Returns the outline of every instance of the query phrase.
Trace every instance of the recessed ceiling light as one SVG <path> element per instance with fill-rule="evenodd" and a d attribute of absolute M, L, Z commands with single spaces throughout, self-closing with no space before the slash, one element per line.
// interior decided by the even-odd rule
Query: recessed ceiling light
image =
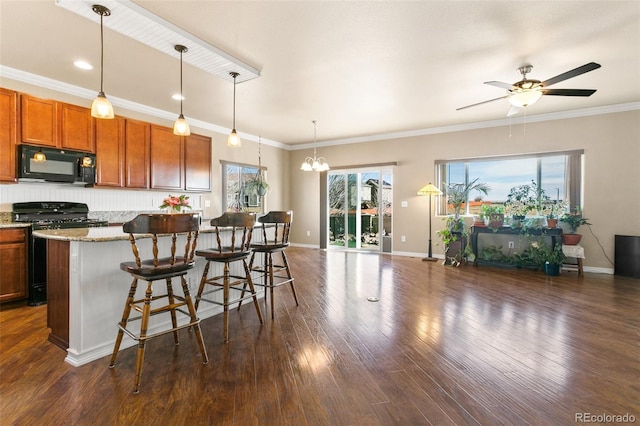
<path fill-rule="evenodd" d="M 89 70 L 93 69 L 93 66 L 87 62 L 82 60 L 76 60 L 78 61 L 74 61 L 74 65 L 78 68 L 85 70 Z"/>
<path fill-rule="evenodd" d="M 176 100 L 178 101 L 186 99 L 181 94 L 177 93 L 177 94 L 172 95 L 172 99 Z"/>

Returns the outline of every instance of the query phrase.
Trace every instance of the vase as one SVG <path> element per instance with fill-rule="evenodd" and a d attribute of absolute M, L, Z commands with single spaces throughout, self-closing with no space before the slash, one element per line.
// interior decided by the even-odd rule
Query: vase
<path fill-rule="evenodd" d="M 550 228 L 555 228 L 557 227 L 558 219 L 555 219 L 547 218 L 547 227 Z"/>
<path fill-rule="evenodd" d="M 580 234 L 564 234 L 563 232 L 562 236 L 562 240 L 563 244 L 568 245 L 576 245 L 580 242 L 582 235 Z"/>

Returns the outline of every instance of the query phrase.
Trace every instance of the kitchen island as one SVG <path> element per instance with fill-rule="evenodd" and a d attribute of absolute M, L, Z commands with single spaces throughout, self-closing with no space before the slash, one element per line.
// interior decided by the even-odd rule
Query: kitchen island
<path fill-rule="evenodd" d="M 68 351 L 65 361 L 76 367 L 111 354 L 117 333 L 117 324 L 120 320 L 132 277 L 119 269 L 120 262 L 134 260 L 128 233 L 123 232 L 121 226 L 115 227 L 83 228 L 33 231 L 33 236 L 47 239 L 48 312 L 46 321 L 51 329 L 49 341 Z M 206 261 L 196 256 L 196 266 L 186 276 L 192 296 L 196 294 Z M 200 229 L 197 248 L 206 248 L 215 246 L 214 228 L 203 224 Z M 223 312 L 221 307 L 209 303 L 200 305 L 197 315 L 201 320 Z M 156 316 L 150 323 L 150 333 L 165 327 L 170 323 L 169 316 Z M 150 251 L 152 240 L 150 235 L 136 241 L 142 253 Z M 158 239 L 160 253 L 168 253 L 171 242 L 169 235 Z M 125 336 L 120 349 L 136 345 L 135 341 Z M 164 282 L 158 281 L 153 284 L 160 291 L 164 290 Z M 254 232 L 254 240 L 259 241 L 261 232 Z M 184 247 L 184 242 L 179 239 L 176 247 Z M 146 286 L 139 286 L 140 297 Z M 264 292 L 258 292 L 259 297 L 263 297 Z M 203 330 L 206 340 L 207 331 Z"/>

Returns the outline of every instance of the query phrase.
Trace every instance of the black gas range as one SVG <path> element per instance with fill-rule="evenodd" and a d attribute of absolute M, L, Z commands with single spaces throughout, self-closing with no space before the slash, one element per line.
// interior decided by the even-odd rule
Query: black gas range
<path fill-rule="evenodd" d="M 88 218 L 89 209 L 87 204 L 71 202 L 31 202 L 13 203 L 12 208 L 13 222 L 31 223 L 31 230 L 43 230 L 100 227 L 107 226 L 109 222 Z M 46 303 L 46 269 L 47 265 L 46 240 L 32 236 L 30 240 L 29 273 L 29 290 L 28 305 L 38 305 Z"/>
<path fill-rule="evenodd" d="M 14 222 L 31 223 L 33 230 L 60 229 L 108 226 L 108 222 L 88 218 L 89 209 L 87 204 L 71 202 L 23 202 L 23 203 L 13 203 L 12 213 Z"/>

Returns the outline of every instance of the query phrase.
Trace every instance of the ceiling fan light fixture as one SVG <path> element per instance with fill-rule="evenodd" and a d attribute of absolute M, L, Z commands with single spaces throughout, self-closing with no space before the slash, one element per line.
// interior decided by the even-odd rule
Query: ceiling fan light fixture
<path fill-rule="evenodd" d="M 111 12 L 108 8 L 97 4 L 93 4 L 92 9 L 96 14 L 100 15 L 101 60 L 100 73 L 100 92 L 92 104 L 91 109 L 91 115 L 96 118 L 105 119 L 114 119 L 114 111 L 112 105 L 104 93 L 103 88 L 104 60 L 103 23 L 103 16 L 110 16 Z"/>
<path fill-rule="evenodd" d="M 520 107 L 525 107 L 531 105 L 535 103 L 540 99 L 543 94 L 539 87 L 532 89 L 525 89 L 514 91 L 512 93 L 509 97 L 509 101 L 513 106 Z"/>

